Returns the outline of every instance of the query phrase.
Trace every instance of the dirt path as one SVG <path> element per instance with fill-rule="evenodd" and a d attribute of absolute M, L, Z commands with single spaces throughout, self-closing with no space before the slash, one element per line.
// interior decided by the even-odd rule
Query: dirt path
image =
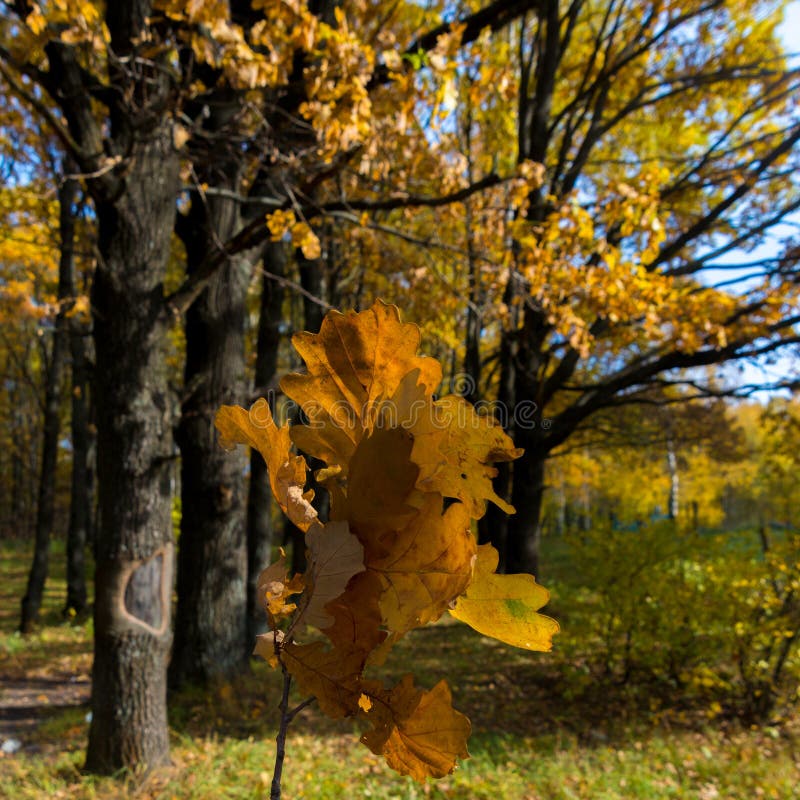
<path fill-rule="evenodd" d="M 65 674 L 56 674 L 50 677 L 14 678 L 0 675 L 0 746 L 11 739 L 17 740 L 25 746 L 31 734 L 42 721 L 64 710 L 88 704 L 90 692 L 90 681 Z"/>

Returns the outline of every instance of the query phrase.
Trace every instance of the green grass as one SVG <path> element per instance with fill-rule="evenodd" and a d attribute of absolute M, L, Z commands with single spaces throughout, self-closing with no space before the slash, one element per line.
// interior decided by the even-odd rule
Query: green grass
<path fill-rule="evenodd" d="M 411 634 L 394 649 L 380 676 L 391 683 L 410 670 L 429 687 L 444 676 L 453 687 L 454 705 L 472 719 L 471 756 L 450 777 L 421 786 L 398 777 L 358 742 L 359 731 L 353 723 L 328 721 L 313 706 L 296 719 L 288 740 L 284 785 L 285 798 L 440 798 L 502 800 L 612 800 L 676 798 L 720 799 L 794 798 L 800 781 L 800 753 L 795 744 L 797 724 L 754 730 L 720 714 L 717 707 L 648 686 L 615 686 L 599 681 L 589 668 L 580 641 L 551 654 L 529 654 L 482 637 L 459 624 L 448 621 Z M 279 676 L 260 661 L 232 686 L 222 684 L 208 690 L 190 689 L 171 699 L 172 765 L 142 778 L 97 778 L 80 773 L 87 733 L 86 706 L 52 712 L 26 740 L 26 751 L 0 758 L 0 797 L 16 800 L 24 798 L 268 798 L 272 770 Z M 87 675 L 90 667 L 91 624 L 63 623 L 59 612 L 64 597 L 62 550 L 57 546 L 40 629 L 25 640 L 13 632 L 27 565 L 27 551 L 3 545 L 0 550 L 4 579 L 0 591 L 0 673 L 3 677 Z M 555 606 L 568 611 L 563 591 Z"/>

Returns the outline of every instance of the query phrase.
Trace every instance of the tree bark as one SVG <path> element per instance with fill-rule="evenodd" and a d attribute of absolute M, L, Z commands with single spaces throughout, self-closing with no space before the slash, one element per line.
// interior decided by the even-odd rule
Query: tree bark
<path fill-rule="evenodd" d="M 511 503 L 517 512 L 508 519 L 506 542 L 506 571 L 537 573 L 539 562 L 539 549 L 541 537 L 541 516 L 543 495 L 545 487 L 545 465 L 549 450 L 544 446 L 542 434 L 541 400 L 542 344 L 548 332 L 548 324 L 543 314 L 531 305 L 525 305 L 523 320 L 516 356 L 514 391 L 514 439 L 516 446 L 523 448 L 523 454 L 513 464 L 513 485 L 511 491 Z"/>
<path fill-rule="evenodd" d="M 514 443 L 525 448 L 525 454 L 514 463 L 514 476 L 511 502 L 517 512 L 508 518 L 505 558 L 505 572 L 510 573 L 523 573 L 538 574 L 541 533 L 541 518 L 542 504 L 545 487 L 545 468 L 547 455 L 537 451 L 535 436 L 522 435 L 518 434 Z"/>
<path fill-rule="evenodd" d="M 7 381 L 9 407 L 13 417 L 10 460 L 11 460 L 11 469 L 10 517 L 6 521 L 9 534 L 15 534 L 23 538 L 27 538 L 30 532 L 30 520 L 28 496 L 23 453 L 27 436 L 27 428 L 25 416 L 22 412 L 21 399 L 18 380 Z"/>
<path fill-rule="evenodd" d="M 88 771 L 108 773 L 124 768 L 154 767 L 169 762 L 166 692 L 167 663 L 171 641 L 170 608 L 173 552 L 171 510 L 173 479 L 172 417 L 164 348 L 168 319 L 164 312 L 163 286 L 174 223 L 179 161 L 169 121 L 157 121 L 128 138 L 121 120 L 119 137 L 128 148 L 124 185 L 116 196 L 96 196 L 99 257 L 92 290 L 93 325 L 96 357 L 93 386 L 97 415 L 98 492 L 101 509 L 97 543 L 94 662 L 92 673 L 92 716 L 86 761 Z M 129 35 L 127 21 L 112 20 L 112 38 Z"/>
<path fill-rule="evenodd" d="M 515 334 L 516 322 L 516 308 L 512 312 L 511 329 L 501 331 L 499 359 L 500 372 L 497 402 L 499 414 L 498 421 L 513 439 L 514 435 L 512 412 L 514 393 L 517 338 Z M 486 515 L 478 521 L 479 540 L 481 544 L 490 543 L 499 551 L 499 570 L 503 570 L 505 566 L 506 543 L 508 531 L 508 515 L 492 503 L 488 503 Z M 507 461 L 496 464 L 497 473 L 493 480 L 493 489 L 498 496 L 508 500 L 511 486 L 512 468 Z M 504 291 L 503 302 L 509 302 L 515 291 L 510 277 Z"/>
<path fill-rule="evenodd" d="M 69 321 L 69 342 L 71 362 L 71 420 L 72 462 L 69 524 L 67 538 L 67 592 L 64 615 L 80 615 L 86 610 L 87 602 L 85 549 L 87 544 L 91 513 L 91 500 L 89 476 L 90 439 L 87 396 L 88 382 L 88 364 L 85 339 L 87 334 L 83 321 L 73 316 Z M 72 236 L 74 236 L 75 216 L 79 187 L 75 179 L 66 179 L 63 192 L 70 197 Z M 67 297 L 75 298 L 74 259 L 71 259 L 67 280 Z"/>
<path fill-rule="evenodd" d="M 322 299 L 324 295 L 324 262 L 322 258 L 306 259 L 299 249 L 294 252 L 297 260 L 301 287 L 305 292 L 302 299 L 304 330 L 317 333 L 320 329 L 324 316 L 324 307 L 315 299 Z M 291 568 L 294 573 L 304 572 L 306 568 L 305 534 L 287 519 L 284 538 L 292 542 Z M 307 487 L 315 492 L 314 505 L 322 519 L 326 519 L 328 508 L 328 494 L 326 489 L 315 481 L 313 472 L 324 466 L 323 462 L 305 454 L 310 472 Z"/>
<path fill-rule="evenodd" d="M 170 687 L 177 687 L 189 682 L 203 684 L 218 677 L 228 678 L 245 668 L 247 661 L 247 549 L 244 509 L 244 451 L 226 452 L 219 446 L 213 420 L 220 405 L 241 402 L 244 388 L 244 340 L 247 290 L 252 267 L 250 259 L 240 256 L 229 258 L 187 312 L 185 386 L 177 439 L 181 450 L 181 479 L 182 513 L 178 561 L 175 639 L 170 667 Z M 201 266 L 207 253 L 234 235 L 240 224 L 237 202 L 214 196 L 193 200 L 185 242 L 189 275 Z M 235 155 L 216 162 L 201 179 L 234 191 L 239 190 L 239 169 Z"/>
<path fill-rule="evenodd" d="M 24 634 L 30 632 L 38 617 L 48 570 L 50 540 L 54 521 L 58 450 L 60 426 L 61 382 L 66 353 L 68 325 L 65 305 L 71 294 L 71 279 L 74 257 L 74 217 L 72 207 L 75 199 L 76 185 L 74 181 L 64 181 L 58 191 L 60 209 L 59 214 L 60 246 L 59 275 L 57 294 L 59 305 L 52 336 L 52 346 L 48 357 L 46 342 L 43 346 L 45 374 L 42 451 L 35 530 L 34 554 L 25 595 L 22 599 L 20 629 Z"/>
<path fill-rule="evenodd" d="M 272 536 L 272 495 L 269 483 L 266 464 L 260 453 L 251 449 L 250 460 L 250 476 L 247 505 L 247 584 L 248 654 L 252 649 L 252 643 L 257 635 L 265 630 L 266 621 L 257 597 L 257 585 L 259 573 L 271 562 Z M 255 387 L 257 392 L 269 395 L 275 384 L 281 335 L 280 328 L 284 291 L 280 284 L 265 274 L 263 280 L 259 318 L 255 372 Z M 271 242 L 265 247 L 263 264 L 265 271 L 279 277 L 285 274 L 287 256 L 286 245 L 281 242 Z"/>

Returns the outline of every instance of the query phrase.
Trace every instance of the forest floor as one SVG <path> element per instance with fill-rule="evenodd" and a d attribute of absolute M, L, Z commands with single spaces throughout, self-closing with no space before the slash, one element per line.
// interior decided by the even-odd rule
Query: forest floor
<path fill-rule="evenodd" d="M 285 798 L 454 798 L 462 800 L 605 800 L 673 798 L 721 799 L 796 798 L 800 777 L 800 725 L 791 720 L 778 726 L 749 727 L 708 707 L 651 687 L 611 685 L 596 678 L 578 650 L 540 654 L 518 651 L 478 635 L 458 623 L 447 621 L 411 634 L 395 648 L 379 676 L 392 683 L 411 670 L 423 686 L 446 677 L 453 690 L 454 705 L 472 719 L 471 757 L 448 778 L 420 786 L 397 776 L 359 743 L 357 725 L 325 719 L 313 706 L 296 719 L 288 740 L 284 787 Z M 279 676 L 260 661 L 235 683 L 185 691 L 170 699 L 173 765 L 143 777 L 96 778 L 80 772 L 88 728 L 92 622 L 64 621 L 59 613 L 64 598 L 63 550 L 56 546 L 40 626 L 27 638 L 14 632 L 28 564 L 27 549 L 0 544 L 0 746 L 16 752 L 0 752 L 0 797 L 15 800 L 26 798 L 267 798 L 272 769 Z M 550 613 L 563 620 L 557 599 Z"/>

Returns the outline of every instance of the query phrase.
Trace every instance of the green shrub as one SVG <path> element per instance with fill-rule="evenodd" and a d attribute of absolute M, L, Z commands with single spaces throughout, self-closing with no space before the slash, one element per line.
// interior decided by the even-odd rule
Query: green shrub
<path fill-rule="evenodd" d="M 577 615 L 582 625 L 593 624 L 594 664 L 608 679 L 622 683 L 637 681 L 665 681 L 685 691 L 727 702 L 731 708 L 757 719 L 770 715 L 778 702 L 797 702 L 800 667 L 797 644 L 800 637 L 800 535 L 784 533 L 770 542 L 765 533 L 707 535 L 680 532 L 672 523 L 662 522 L 632 532 L 599 528 L 568 537 L 571 559 L 586 590 L 574 595 L 587 613 Z"/>

